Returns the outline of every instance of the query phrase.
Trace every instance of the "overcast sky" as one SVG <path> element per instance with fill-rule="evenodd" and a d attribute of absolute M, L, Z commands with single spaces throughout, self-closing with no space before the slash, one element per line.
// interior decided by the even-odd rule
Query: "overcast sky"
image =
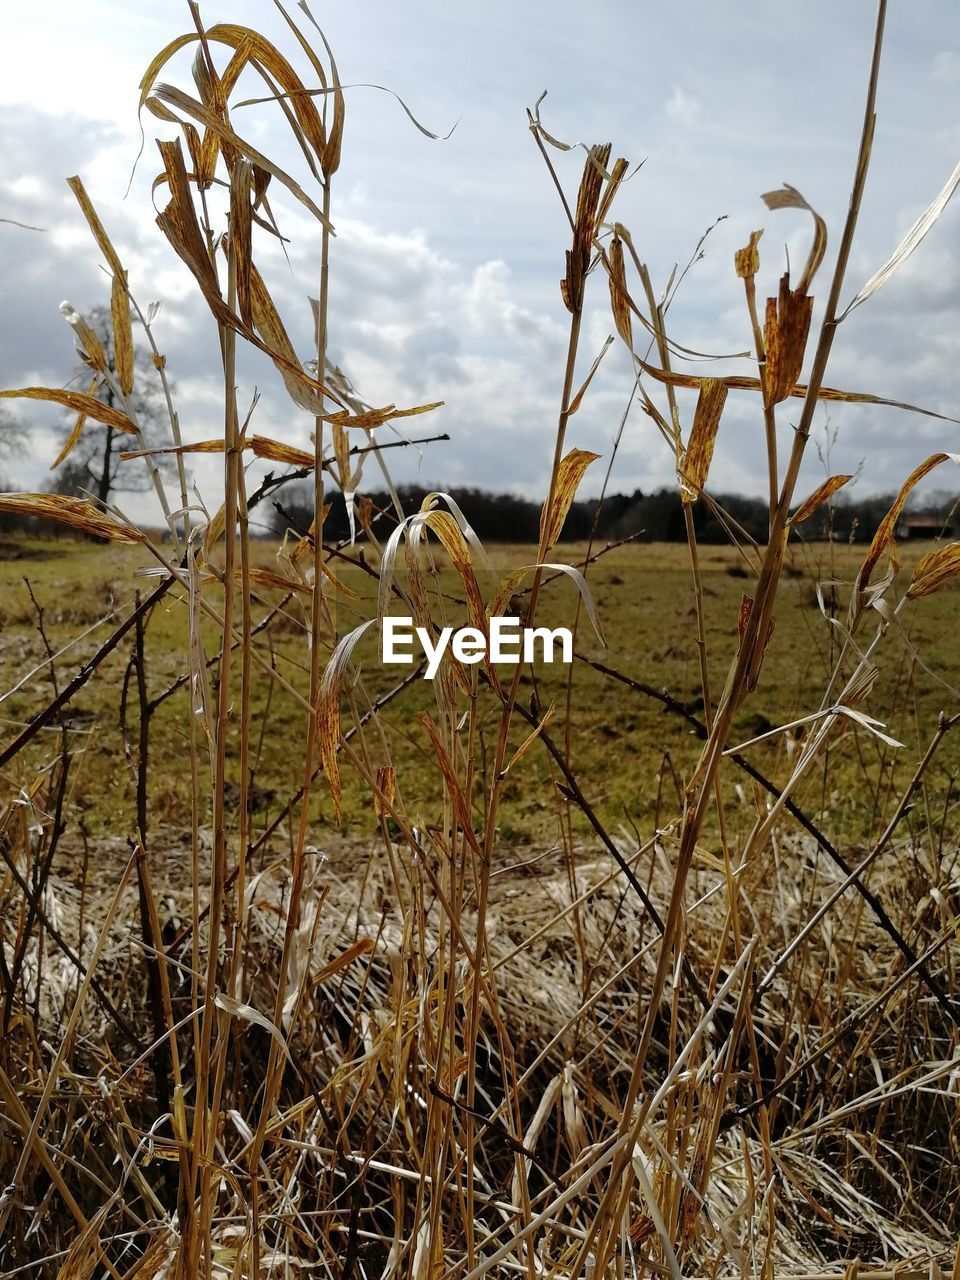
<path fill-rule="evenodd" d="M 845 211 L 859 136 L 875 12 L 868 0 L 692 0 L 669 7 L 634 0 L 466 5 L 422 0 L 315 1 L 314 12 L 330 39 L 345 83 L 374 82 L 398 92 L 426 126 L 450 140 L 432 143 L 413 127 L 393 98 L 365 87 L 349 90 L 343 165 L 335 178 L 331 353 L 373 405 L 445 400 L 445 408 L 414 421 L 413 435 L 448 431 L 452 442 L 391 454 L 397 479 L 542 493 L 549 473 L 568 326 L 558 287 L 569 236 L 557 196 L 527 127 L 526 110 L 547 89 L 542 118 L 553 134 L 572 142 L 612 142 L 615 153 L 642 164 L 616 205 L 659 290 L 708 226 L 723 214 L 670 311 L 670 336 L 686 347 L 713 352 L 747 350 L 751 337 L 732 253 L 763 225 L 761 290 L 772 293 L 788 252 L 798 269 L 809 241 L 809 219 L 799 212 L 768 213 L 759 196 L 787 181 L 827 219 L 830 249 L 814 293 L 823 298 Z M 152 55 L 191 24 L 187 7 L 173 0 L 37 0 L 6 8 L 0 51 L 0 217 L 44 228 L 41 233 L 0 222 L 0 385 L 66 385 L 74 364 L 72 335 L 57 310 L 63 298 L 82 310 L 109 300 L 109 283 L 65 178 L 80 173 L 127 267 L 140 304 L 163 301 L 155 333 L 167 356 L 186 438 L 206 439 L 222 429 L 214 322 L 153 220 L 150 187 L 159 167 L 154 139 L 162 126 L 145 112 L 146 147 L 128 195 L 127 181 L 139 149 L 138 82 Z M 960 7 L 952 0 L 892 0 L 881 76 L 873 166 L 845 296 L 853 296 L 936 193 L 960 158 Z M 960 415 L 960 197 L 899 275 L 841 326 L 828 381 Z M 960 427 L 885 410 L 838 407 L 831 470 L 862 471 L 860 492 L 891 490 L 933 448 L 960 449 Z M 299 352 L 309 357 L 311 292 L 315 294 L 319 236 L 300 206 L 276 198 L 291 265 L 261 242 L 261 264 Z M 755 399 L 740 392 L 729 399 L 710 485 L 716 491 L 763 492 L 762 424 Z M 632 386 L 629 361 L 615 349 L 570 429 L 569 443 L 603 454 L 582 490 L 595 493 Z M 253 430 L 306 447 L 312 420 L 288 401 L 269 363 L 248 359 L 241 368 L 240 404 L 262 392 Z M 613 489 L 647 491 L 672 481 L 672 460 L 644 414 L 631 414 L 615 466 Z M 9 400 L 30 428 L 29 455 L 3 468 L 20 487 L 46 485 L 62 418 Z M 235 110 L 235 127 L 308 185 L 309 181 L 276 106 Z M 201 4 L 207 26 L 222 19 L 258 27 L 308 75 L 272 2 L 225 0 Z M 604 279 L 592 278 L 581 360 L 585 372 L 612 327 Z M 193 93 L 190 47 L 161 76 Z M 575 194 L 583 152 L 553 155 L 568 190 Z M 219 463 L 205 458 L 192 468 L 202 490 L 216 492 Z M 823 474 L 812 449 L 805 484 Z"/>

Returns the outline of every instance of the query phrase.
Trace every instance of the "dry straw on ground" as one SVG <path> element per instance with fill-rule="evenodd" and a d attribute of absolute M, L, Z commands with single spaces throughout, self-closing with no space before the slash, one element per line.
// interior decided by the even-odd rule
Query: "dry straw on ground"
<path fill-rule="evenodd" d="M 893 742 L 869 709 L 877 656 L 909 611 L 960 571 L 956 543 L 931 552 L 905 585 L 897 575 L 893 526 L 913 483 L 951 455 L 935 454 L 908 479 L 836 617 L 836 664 L 820 705 L 739 745 L 731 735 L 737 711 L 764 694 L 764 665 L 789 537 L 850 477 L 830 477 L 809 499 L 795 490 L 819 400 L 880 401 L 826 386 L 830 350 L 841 322 L 915 249 L 953 190 L 949 187 L 847 310 L 840 305 L 869 161 L 886 3 L 880 1 L 855 183 L 817 329 L 811 292 L 823 270 L 828 228 L 793 187 L 767 194 L 767 207 L 809 211 L 813 248 L 795 283 L 787 271 L 759 316 L 759 231 L 730 266 L 743 285 L 757 374 L 703 378 L 675 371 L 668 312 L 613 205 L 628 166 L 605 146 L 586 149 L 577 196 L 569 202 L 538 110 L 529 126 L 562 198 L 572 233 L 561 284 L 570 338 L 536 560 L 498 579 L 459 507 L 435 494 L 416 515 L 375 511 L 356 491 L 368 452 L 388 475 L 376 428 L 438 405 L 368 407 L 326 358 L 330 240 L 346 103 L 333 54 L 305 6 L 286 22 L 309 81 L 262 35 L 232 24 L 192 28 L 158 55 L 143 78 L 141 107 L 180 133 L 159 143 L 158 227 L 191 272 L 221 339 L 224 423 L 218 440 L 184 441 L 168 394 L 176 478 L 169 493 L 136 420 L 132 358 L 110 368 L 82 316 L 66 312 L 92 376 L 113 391 L 112 416 L 93 395 L 33 388 L 3 394 L 56 400 L 79 414 L 73 439 L 103 423 L 132 436 L 125 465 L 147 465 L 169 525 L 162 539 L 91 503 L 44 494 L 0 498 L 0 509 L 40 513 L 90 535 L 139 543 L 159 580 L 84 666 L 72 670 L 47 646 L 52 698 L 3 748 L 0 1261 L 7 1275 L 168 1278 L 314 1275 L 423 1278 L 659 1276 L 936 1276 L 957 1267 L 956 797 L 927 785 L 932 761 L 953 748 L 957 694 L 918 750 L 910 787 L 887 801 L 871 847 L 844 852 L 797 802 L 800 784 L 844 731 Z M 592 664 L 627 692 L 683 717 L 703 746 L 654 830 L 631 830 L 584 792 L 571 727 L 577 666 L 549 708 L 520 669 L 442 664 L 432 708 L 411 725 L 443 786 L 440 809 L 421 813 L 417 778 L 398 768 L 381 712 L 419 673 L 377 693 L 358 667 L 382 615 L 396 603 L 425 628 L 517 608 L 531 622 L 554 578 L 574 578 L 580 606 L 600 632 L 588 574 L 554 562 L 563 521 L 592 456 L 570 442 L 596 366 L 581 370 L 581 325 L 588 291 L 609 285 L 613 326 L 634 357 L 640 401 L 674 457 L 687 535 L 702 698 L 694 710 L 632 673 Z M 754 571 L 722 688 L 711 684 L 693 506 L 705 502 L 728 394 L 751 395 L 770 464 L 770 540 L 743 550 Z M 95 848 L 84 837 L 69 704 L 118 648 L 132 654 L 120 698 L 127 766 L 137 778 L 136 822 Z M 182 617 L 182 675 L 167 692 L 181 700 L 192 801 L 190 832 L 178 846 L 155 835 L 150 804 L 150 625 L 162 600 Z M 314 358 L 302 364 L 254 257 L 281 228 L 285 197 L 315 217 L 321 236 Z M 253 561 L 248 514 L 279 482 L 246 493 L 245 454 L 313 473 L 316 519 L 268 571 Z M 254 434 L 234 392 L 238 342 L 266 352 L 292 402 L 313 420 L 313 454 Z M 279 817 L 257 831 L 251 777 L 263 730 L 250 708 L 258 681 L 291 706 L 303 726 Z M 535 752 L 549 756 L 562 840 L 519 861 L 497 837 L 505 796 Z M 246 141 L 229 106 L 254 72 L 304 157 L 299 181 Z M 141 321 L 167 392 L 165 362 L 107 231 L 77 178 L 70 181 L 109 275 L 117 352 L 130 352 L 131 313 Z M 348 771 L 369 786 L 371 847 L 361 852 L 316 817 Z M 211 515 L 188 492 L 183 455 L 196 451 L 223 451 L 225 503 Z M 347 492 L 365 549 L 324 545 L 325 484 Z M 345 559 L 379 580 L 376 616 L 341 622 L 364 603 L 341 579 Z M 773 733 L 790 737 L 787 775 L 768 779 L 752 752 Z M 272 628 L 303 635 L 300 681 L 275 661 Z M 160 82 L 190 52 L 195 92 Z M 685 423 L 677 388 L 699 393 L 691 423 Z M 612 767 L 630 769 L 629 743 Z"/>

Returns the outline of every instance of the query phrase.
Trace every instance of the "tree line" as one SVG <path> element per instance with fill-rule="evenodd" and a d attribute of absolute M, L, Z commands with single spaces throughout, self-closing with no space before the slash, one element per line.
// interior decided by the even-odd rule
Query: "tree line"
<path fill-rule="evenodd" d="M 686 541 L 685 519 L 676 487 L 661 487 L 647 494 L 640 490 L 573 502 L 566 519 L 560 541 L 605 540 Z M 72 446 L 63 453 L 48 487 L 51 492 L 88 498 L 104 509 L 115 491 L 128 492 L 145 487 L 146 471 L 141 466 L 120 468 L 120 453 L 131 441 L 110 428 L 87 429 L 74 441 L 69 423 L 63 429 Z M 455 487 L 449 491 L 483 542 L 537 543 L 539 536 L 541 503 L 515 494 L 492 492 L 472 487 Z M 843 489 L 799 529 L 805 538 L 860 542 L 870 541 L 895 498 L 893 493 L 856 498 Z M 728 542 L 731 530 L 762 543 L 766 537 L 770 513 L 764 500 L 736 494 L 715 494 L 695 502 L 692 512 L 697 539 L 704 544 Z M 157 372 L 143 348 L 135 347 L 136 383 L 131 399 L 148 448 L 161 443 L 165 435 L 165 403 Z M 292 482 L 275 489 L 273 507 L 264 532 L 306 531 L 312 522 L 313 492 L 311 483 Z M 956 536 L 958 496 L 942 489 L 919 500 L 913 495 L 907 509 L 914 515 L 929 517 L 922 532 L 927 536 Z M 325 541 L 344 541 L 351 535 L 350 523 L 344 495 L 330 489 L 325 497 L 330 506 L 324 527 Z M 11 462 L 26 446 L 28 432 L 0 407 L 0 465 Z M 111 313 L 103 306 L 90 309 L 89 322 L 101 341 L 109 369 L 116 371 Z M 0 512 L 0 533 L 63 534 L 62 526 Z M 366 494 L 384 529 L 392 528 L 397 516 L 389 493 L 382 491 Z M 430 489 L 408 484 L 397 491 L 405 515 L 417 511 Z M 92 393 L 109 404 L 114 399 L 108 381 L 99 377 L 91 386 Z M 162 470 L 172 466 L 171 457 L 162 454 L 156 459 Z M 77 380 L 90 374 L 83 363 L 73 372 Z M 0 473 L 0 491 L 11 491 L 13 485 Z"/>
<path fill-rule="evenodd" d="M 603 541 L 625 540 L 685 542 L 685 521 L 677 489 L 664 487 L 647 494 L 638 489 L 629 494 L 607 495 L 602 504 L 596 499 L 577 500 L 572 504 L 561 535 L 561 542 L 583 541 L 592 535 Z M 449 491 L 482 542 L 537 543 L 539 536 L 541 503 L 514 494 L 493 492 L 471 487 L 454 487 Z M 799 528 L 807 539 L 869 542 L 895 499 L 893 493 L 853 498 L 839 494 Z M 759 543 L 765 542 L 770 514 L 765 500 L 734 494 L 718 494 L 694 504 L 693 513 L 697 539 L 707 545 L 728 542 L 730 529 L 741 530 Z M 290 529 L 302 533 L 310 527 L 313 507 L 312 485 L 290 485 L 275 502 L 272 524 L 275 534 Z M 949 534 L 955 527 L 957 495 L 943 489 L 909 505 L 913 513 L 933 516 L 942 524 L 930 532 Z M 350 536 L 349 518 L 342 493 L 328 491 L 325 499 L 330 507 L 324 526 L 325 541 L 342 541 Z M 431 489 L 409 484 L 397 489 L 405 516 L 416 512 Z M 383 512 L 384 528 L 393 528 L 396 518 L 390 494 L 383 491 L 368 493 L 374 511 Z"/>

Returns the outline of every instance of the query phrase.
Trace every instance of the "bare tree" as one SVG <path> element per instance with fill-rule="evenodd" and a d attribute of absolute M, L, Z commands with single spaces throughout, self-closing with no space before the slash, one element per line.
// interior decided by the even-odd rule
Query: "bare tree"
<path fill-rule="evenodd" d="M 15 461 L 17 457 L 26 446 L 26 427 L 22 424 L 5 408 L 0 407 L 0 459 L 5 463 Z"/>
<path fill-rule="evenodd" d="M 50 487 L 52 492 L 70 495 L 92 493 L 101 507 L 105 508 L 112 492 L 141 492 L 150 487 L 150 477 L 142 462 L 121 461 L 121 453 L 136 450 L 137 444 L 132 437 L 111 426 L 87 421 L 78 441 L 57 467 L 57 473 Z M 136 347 L 134 353 L 135 381 L 129 400 L 141 429 L 146 447 L 153 448 L 169 443 L 164 393 L 158 373 L 144 348 Z M 104 349 L 112 381 L 117 382 L 117 370 L 111 313 L 107 307 L 97 306 L 87 314 L 86 319 L 97 335 Z M 97 375 L 93 387 L 83 386 L 101 402 L 122 411 L 124 407 L 109 380 Z M 76 367 L 77 379 L 91 379 L 95 376 L 86 362 Z M 160 470 L 169 470 L 173 465 L 171 456 L 160 455 L 155 459 Z M 69 436 L 69 429 L 64 436 L 64 442 Z"/>

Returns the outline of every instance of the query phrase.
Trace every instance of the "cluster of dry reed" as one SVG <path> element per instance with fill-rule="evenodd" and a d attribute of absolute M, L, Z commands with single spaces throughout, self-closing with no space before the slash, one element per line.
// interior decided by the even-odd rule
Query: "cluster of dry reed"
<path fill-rule="evenodd" d="M 376 617 L 337 627 L 356 605 L 335 566 L 357 550 L 323 544 L 324 486 L 330 479 L 355 501 L 360 454 L 384 465 L 374 431 L 385 422 L 436 407 L 365 406 L 326 358 L 331 200 L 343 136 L 344 94 L 332 53 L 304 4 L 299 24 L 277 5 L 315 80 L 308 86 L 273 43 L 239 25 L 196 26 L 162 50 L 143 77 L 141 105 L 183 137 L 159 143 L 160 229 L 193 276 L 220 334 L 224 416 L 222 439 L 185 443 L 167 395 L 179 480 L 171 497 L 135 418 L 131 314 L 137 315 L 165 381 L 151 313 L 135 304 L 123 265 L 79 178 L 69 180 L 111 276 L 116 367 L 83 317 L 67 311 L 92 379 L 86 392 L 28 388 L 3 393 L 55 401 L 78 414 L 73 440 L 102 423 L 124 433 L 151 471 L 168 527 L 164 540 L 85 500 L 43 495 L 4 497 L 1 503 L 144 549 L 159 580 L 87 663 L 67 677 L 51 649 L 52 699 L 3 751 L 0 1117 L 0 1261 L 7 1276 L 184 1278 L 293 1276 L 558 1277 L 850 1274 L 919 1276 L 954 1266 L 957 1176 L 956 800 L 928 821 L 929 842 L 907 846 L 900 823 L 910 806 L 928 804 L 924 778 L 958 716 L 944 715 L 872 845 L 851 861 L 796 803 L 797 786 L 843 727 L 885 735 L 864 708 L 876 673 L 874 658 L 906 610 L 960 572 L 960 545 L 937 547 L 902 589 L 892 529 L 913 484 L 949 455 L 932 456 L 909 477 L 849 590 L 834 672 L 784 779 L 768 780 L 730 733 L 738 709 L 762 692 L 764 659 L 790 532 L 850 478 L 836 475 L 799 504 L 795 490 L 818 402 L 865 399 L 824 383 L 837 328 L 919 242 L 950 189 L 845 311 L 840 300 L 869 162 L 885 6 L 880 2 L 858 167 L 819 331 L 807 351 L 827 228 L 813 209 L 813 247 L 796 283 L 787 272 L 760 316 L 758 231 L 738 257 L 757 374 L 702 378 L 675 371 L 667 309 L 612 205 L 629 166 L 603 146 L 587 150 L 576 200 L 568 205 L 538 113 L 529 122 L 571 223 L 561 295 L 571 318 L 554 457 L 534 561 L 488 586 L 489 565 L 463 513 L 439 494 L 411 517 L 354 504 L 378 590 Z M 569 427 L 597 367 L 578 375 L 585 293 L 607 281 L 615 327 L 635 360 L 637 395 L 674 456 L 688 533 L 703 699 L 702 719 L 631 672 L 601 670 L 689 719 L 703 746 L 674 815 L 646 834 L 614 830 L 576 777 L 569 727 L 575 667 L 559 709 L 520 701 L 521 670 L 443 660 L 432 711 L 416 718 L 443 783 L 443 808 L 423 823 L 409 802 L 417 782 L 398 773 L 379 714 L 419 673 L 374 696 L 353 661 L 395 604 L 430 629 L 457 611 L 475 627 L 510 608 L 533 620 L 550 579 L 572 575 L 590 624 L 600 629 L 587 575 L 549 559 L 591 454 L 568 446 Z M 757 548 L 727 523 L 753 575 L 724 687 L 711 689 L 692 506 L 702 500 L 727 392 L 752 394 L 765 428 L 770 484 L 770 540 Z M 57 861 L 73 800 L 67 706 L 117 647 L 129 648 L 130 761 L 138 773 L 137 820 L 124 858 L 93 848 L 79 886 Z M 152 617 L 164 597 L 183 610 L 183 721 L 193 798 L 190 849 L 171 860 L 149 840 L 149 703 L 143 678 Z M 317 220 L 322 234 L 313 361 L 299 360 L 253 253 L 279 231 L 270 197 L 281 187 Z M 281 816 L 259 833 L 250 818 L 251 690 L 261 680 L 302 709 L 303 745 Z M 496 836 L 505 786 L 532 751 L 549 753 L 566 840 L 552 858 L 526 868 L 508 867 Z M 316 520 L 272 571 L 254 563 L 248 513 L 277 480 L 247 495 L 244 454 L 313 472 Z M 314 418 L 312 454 L 252 433 L 235 398 L 238 341 L 267 354 L 294 403 Z M 337 837 L 315 821 L 318 790 L 339 804 L 341 769 L 364 778 L 380 843 L 356 877 L 342 877 L 321 854 Z M 254 72 L 282 111 L 308 171 L 303 186 L 236 131 L 229 109 L 241 74 Z M 304 691 L 272 660 L 264 640 L 299 600 L 308 673 Z M 214 516 L 190 500 L 183 455 L 222 450 L 225 500 Z M 196 95 L 158 80 L 168 61 L 191 46 Z M 38 731 L 60 726 L 58 753 L 38 761 Z M 765 197 L 770 209 L 810 206 L 787 187 Z M 697 391 L 693 422 L 684 424 L 676 389 Z M 747 803 L 730 808 L 726 779 L 742 781 Z M 573 812 L 588 820 L 592 842 L 574 841 Z M 221 639 L 214 654 L 203 643 L 212 621 Z M 799 403 L 788 435 L 781 405 Z"/>

